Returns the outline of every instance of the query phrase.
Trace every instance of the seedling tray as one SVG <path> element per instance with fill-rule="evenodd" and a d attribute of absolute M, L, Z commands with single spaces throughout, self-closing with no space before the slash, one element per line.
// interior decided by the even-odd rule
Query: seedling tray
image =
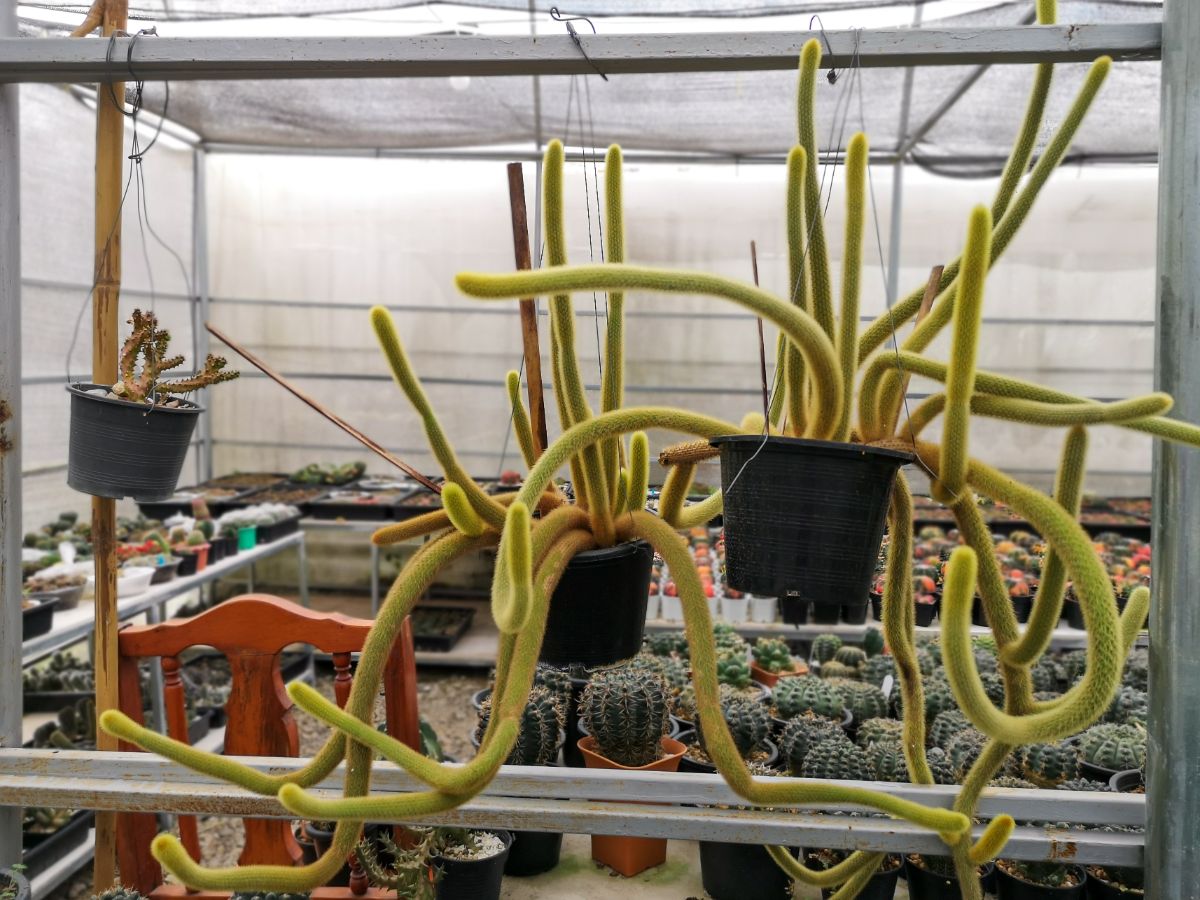
<path fill-rule="evenodd" d="M 336 489 L 327 497 L 312 503 L 310 513 L 313 518 L 320 519 L 362 520 L 369 521 L 384 521 L 396 518 L 396 507 L 418 491 L 412 488 L 404 490 L 376 490 Z"/>
<path fill-rule="evenodd" d="M 59 861 L 67 856 L 77 847 L 84 843 L 94 820 L 95 812 L 88 810 L 80 810 L 75 812 L 65 825 L 57 831 L 48 834 L 34 833 L 24 833 L 22 837 L 22 862 L 26 867 L 23 873 L 27 879 L 32 879 L 48 870 Z"/>
<path fill-rule="evenodd" d="M 419 489 L 408 496 L 394 507 L 395 517 L 400 519 L 409 518 L 442 509 L 441 495 L 425 489 Z"/>
<path fill-rule="evenodd" d="M 297 507 L 303 515 L 307 515 L 313 502 L 321 499 L 328 495 L 330 488 L 321 486 L 297 486 L 289 483 L 259 490 L 240 497 L 238 501 L 232 505 L 239 508 L 259 504 L 268 503 L 285 504 Z"/>
<path fill-rule="evenodd" d="M 198 487 L 208 487 L 231 488 L 241 491 L 254 491 L 269 487 L 288 481 L 289 475 L 285 473 L 235 473 L 208 480 Z"/>
<path fill-rule="evenodd" d="M 411 616 L 415 649 L 419 651 L 440 652 L 449 652 L 458 642 L 470 627 L 476 611 L 474 607 L 450 606 L 432 606 L 414 610 Z"/>
<path fill-rule="evenodd" d="M 243 497 L 261 488 L 256 487 L 242 488 L 212 485 L 198 485 L 178 489 L 173 496 L 163 501 L 149 502 L 141 502 L 137 505 L 142 514 L 148 518 L 162 520 L 176 514 L 192 515 L 192 499 L 201 496 L 205 501 L 212 516 L 218 516 L 229 510 Z"/>
<path fill-rule="evenodd" d="M 28 713 L 56 713 L 64 708 L 74 706 L 78 701 L 94 698 L 94 691 L 84 692 L 51 691 L 47 692 L 27 692 L 23 694 L 23 710 Z"/>

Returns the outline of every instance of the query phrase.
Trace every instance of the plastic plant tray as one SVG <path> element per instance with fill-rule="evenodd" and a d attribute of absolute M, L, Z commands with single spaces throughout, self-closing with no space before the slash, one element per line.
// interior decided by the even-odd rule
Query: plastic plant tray
<path fill-rule="evenodd" d="M 413 630 L 414 648 L 419 651 L 440 652 L 449 652 L 458 642 L 470 627 L 476 611 L 474 607 L 452 606 L 433 606 L 415 609 L 411 615 Z"/>
<path fill-rule="evenodd" d="M 326 519 L 381 521 L 393 519 L 396 514 L 396 507 L 418 491 L 414 488 L 399 490 L 382 490 L 336 489 L 326 497 L 311 504 L 310 514 L 313 518 Z"/>

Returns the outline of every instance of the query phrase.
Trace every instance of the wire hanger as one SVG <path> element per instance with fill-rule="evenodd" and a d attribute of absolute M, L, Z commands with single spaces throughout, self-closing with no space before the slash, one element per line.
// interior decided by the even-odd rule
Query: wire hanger
<path fill-rule="evenodd" d="M 577 48 L 592 68 L 603 80 L 608 81 L 608 77 L 588 55 L 584 47 L 576 29 L 572 23 L 576 21 L 583 21 L 587 23 L 594 35 L 598 34 L 597 30 L 591 20 L 584 16 L 563 16 L 556 6 L 550 8 L 551 18 L 555 21 L 564 24 L 569 34 Z"/>

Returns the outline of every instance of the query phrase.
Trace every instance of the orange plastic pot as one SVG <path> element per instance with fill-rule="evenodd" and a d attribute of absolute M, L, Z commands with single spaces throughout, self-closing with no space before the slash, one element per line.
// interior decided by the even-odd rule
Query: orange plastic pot
<path fill-rule="evenodd" d="M 792 670 L 777 673 L 773 673 L 758 666 L 757 662 L 751 661 L 750 667 L 753 680 L 767 687 L 773 687 L 782 678 L 798 676 L 808 674 L 808 668 L 806 664 L 797 660 Z"/>
<path fill-rule="evenodd" d="M 667 839 L 608 835 L 592 835 L 592 858 L 626 877 L 632 877 L 648 869 L 662 864 L 666 861 Z M 661 738 L 661 746 L 665 755 L 658 760 L 640 767 L 625 766 L 610 760 L 598 753 L 594 737 L 589 735 L 579 739 L 578 746 L 587 768 L 628 770 L 633 771 L 677 771 L 687 746 L 669 737 Z"/>

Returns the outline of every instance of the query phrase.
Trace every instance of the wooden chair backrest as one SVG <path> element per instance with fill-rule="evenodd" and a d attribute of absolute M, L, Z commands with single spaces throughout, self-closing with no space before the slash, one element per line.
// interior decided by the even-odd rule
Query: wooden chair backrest
<path fill-rule="evenodd" d="M 193 617 L 153 625 L 124 627 L 119 634 L 119 691 L 121 711 L 136 721 L 143 722 L 143 702 L 138 663 L 141 659 L 159 657 L 163 671 L 167 735 L 186 744 L 189 740 L 184 688 L 180 675 L 180 656 L 187 648 L 210 646 L 227 657 L 233 678 L 226 706 L 225 754 L 240 756 L 299 756 L 298 734 L 280 669 L 280 655 L 289 645 L 308 644 L 333 656 L 335 698 L 344 707 L 351 689 L 351 654 L 360 651 L 373 622 L 337 614 L 315 612 L 284 599 L 259 593 L 234 597 Z M 384 674 L 385 705 L 388 734 L 417 750 L 420 746 L 415 660 L 410 623 L 406 620 L 391 652 Z M 159 825 L 155 814 L 123 813 L 118 824 L 118 853 L 122 883 L 150 896 L 163 884 L 162 870 L 148 850 Z M 245 819 L 245 842 L 238 864 L 294 865 L 300 860 L 300 849 L 286 819 Z M 196 818 L 179 816 L 180 839 L 193 859 L 201 860 Z M 122 750 L 139 749 L 123 742 Z M 178 890 L 158 891 L 175 895 Z"/>

